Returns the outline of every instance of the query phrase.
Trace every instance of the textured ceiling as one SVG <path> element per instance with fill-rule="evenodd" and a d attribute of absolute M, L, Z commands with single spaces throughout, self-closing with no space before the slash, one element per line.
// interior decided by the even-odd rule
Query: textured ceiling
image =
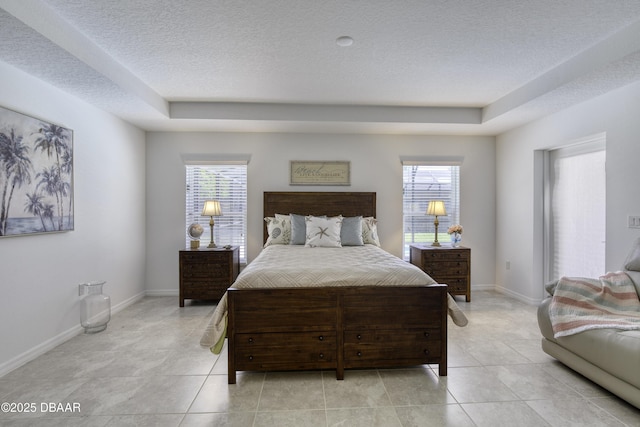
<path fill-rule="evenodd" d="M 367 1 L 299 0 L 241 1 L 112 0 L 107 2 L 79 0 L 0 0 L 0 59 L 143 128 L 153 130 L 298 131 L 308 129 L 366 132 L 493 134 L 640 80 L 640 0 L 474 0 Z M 335 39 L 346 34 L 355 40 L 349 47 L 338 47 Z"/>

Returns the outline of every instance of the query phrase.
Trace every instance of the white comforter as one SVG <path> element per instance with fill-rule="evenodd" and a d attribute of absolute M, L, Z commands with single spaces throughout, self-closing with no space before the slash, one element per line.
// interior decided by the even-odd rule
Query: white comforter
<path fill-rule="evenodd" d="M 320 287 L 335 286 L 410 286 L 434 284 L 434 280 L 417 267 L 404 261 L 373 245 L 336 248 L 327 248 L 319 247 L 311 248 L 295 245 L 272 245 L 264 249 L 257 258 L 242 271 L 233 285 L 234 288 Z M 218 305 L 200 341 L 201 345 L 211 347 L 214 352 L 219 352 L 226 332 L 227 300 L 225 293 Z M 466 323 L 466 319 L 453 299 L 449 296 L 449 311 L 456 324 L 463 327 Z"/>

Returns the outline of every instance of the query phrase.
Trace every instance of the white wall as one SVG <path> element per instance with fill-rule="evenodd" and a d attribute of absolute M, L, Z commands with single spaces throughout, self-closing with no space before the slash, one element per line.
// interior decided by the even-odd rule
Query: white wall
<path fill-rule="evenodd" d="M 144 132 L 0 61 L 0 105 L 74 130 L 74 150 L 75 230 L 71 232 L 0 238 L 0 376 L 80 332 L 80 301 L 77 284 L 91 280 L 107 280 L 104 291 L 112 297 L 112 306 L 121 306 L 144 293 L 145 193 L 145 136 Z"/>
<path fill-rule="evenodd" d="M 464 156 L 461 171 L 461 221 L 465 229 L 463 244 L 472 248 L 472 284 L 491 285 L 495 283 L 495 142 L 493 137 L 411 136 L 383 135 L 339 135 L 252 133 L 173 133 L 151 132 L 147 136 L 147 291 L 151 294 L 176 295 L 178 288 L 178 250 L 184 248 L 184 167 L 181 154 L 247 154 L 251 156 L 248 168 L 248 257 L 250 261 L 260 252 L 262 243 L 262 192 L 270 191 L 377 191 L 377 216 L 379 220 L 379 232 L 383 248 L 395 255 L 402 256 L 402 169 L 399 156 Z M 289 186 L 289 160 L 347 160 L 351 162 L 351 187 L 311 187 Z"/>
<path fill-rule="evenodd" d="M 640 215 L 640 194 L 637 188 L 640 177 L 638 162 L 640 153 L 640 83 L 625 87 L 498 136 L 496 149 L 497 215 L 496 277 L 498 286 L 508 292 L 537 302 L 544 296 L 541 260 L 542 240 L 539 205 L 533 190 L 542 184 L 534 179 L 534 151 L 556 147 L 599 133 L 606 132 L 606 198 L 606 271 L 619 270 L 634 239 L 640 236 L 640 230 L 627 228 L 627 215 Z M 506 271 L 506 261 L 510 261 L 511 269 Z"/>

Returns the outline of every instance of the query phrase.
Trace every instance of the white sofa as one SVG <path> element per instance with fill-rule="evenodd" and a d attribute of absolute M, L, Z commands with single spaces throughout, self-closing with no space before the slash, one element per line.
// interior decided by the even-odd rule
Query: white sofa
<path fill-rule="evenodd" d="M 538 322 L 542 336 L 542 348 L 545 352 L 579 373 L 633 405 L 640 408 L 640 330 L 627 331 L 612 329 L 600 329 L 590 330 L 567 336 L 555 338 L 549 315 L 549 308 L 552 298 L 548 297 L 538 306 Z M 638 295 L 640 295 L 640 239 L 638 239 L 625 264 L 625 271 L 634 282 Z"/>

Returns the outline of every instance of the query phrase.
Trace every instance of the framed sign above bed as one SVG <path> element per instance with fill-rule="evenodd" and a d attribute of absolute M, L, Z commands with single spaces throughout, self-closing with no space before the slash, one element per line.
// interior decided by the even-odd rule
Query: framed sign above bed
<path fill-rule="evenodd" d="M 290 185 L 337 185 L 350 186 L 350 161 L 290 161 Z"/>

